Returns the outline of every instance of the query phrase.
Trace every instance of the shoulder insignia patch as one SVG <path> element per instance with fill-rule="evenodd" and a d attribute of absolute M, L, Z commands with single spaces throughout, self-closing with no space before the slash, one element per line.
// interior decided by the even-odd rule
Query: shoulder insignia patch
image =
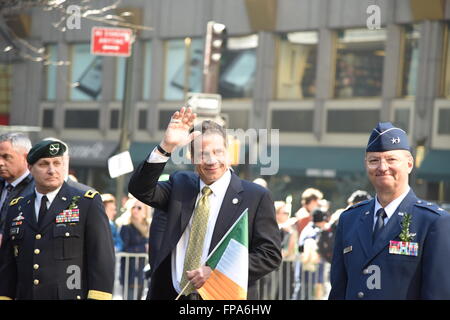
<path fill-rule="evenodd" d="M 422 200 L 418 200 L 415 204 L 415 206 L 426 209 L 430 211 L 438 214 L 441 215 L 445 213 L 446 213 L 446 211 L 435 204 L 430 202 L 426 202 Z"/>
<path fill-rule="evenodd" d="M 92 199 L 94 198 L 96 194 L 100 194 L 98 193 L 100 192 L 92 190 L 88 190 L 84 195 L 84 197 Z"/>
<path fill-rule="evenodd" d="M 353 205 L 346 209 L 349 210 L 347 209 L 352 209 L 363 205 L 368 203 L 369 202 L 371 201 L 369 200 L 366 200 L 359 202 Z"/>
<path fill-rule="evenodd" d="M 17 198 L 16 198 L 12 200 L 11 199 L 10 206 L 13 206 L 18 203 L 20 199 L 25 198 L 23 197 L 19 197 Z"/>

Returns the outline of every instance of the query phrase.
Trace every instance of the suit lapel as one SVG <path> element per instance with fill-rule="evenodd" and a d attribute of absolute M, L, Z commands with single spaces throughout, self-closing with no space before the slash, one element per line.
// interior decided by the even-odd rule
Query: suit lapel
<path fill-rule="evenodd" d="M 38 228 L 37 225 L 36 215 L 34 206 L 35 200 L 35 194 L 33 191 L 33 193 L 27 196 L 21 203 L 19 208 L 19 212 L 22 212 L 24 217 L 24 222 L 28 224 L 33 230 L 37 231 Z"/>
<path fill-rule="evenodd" d="M 199 179 L 198 175 L 192 175 L 191 178 L 191 185 L 187 186 L 183 195 L 182 205 L 180 217 L 180 227 L 181 232 L 179 236 L 181 236 L 188 224 L 191 217 L 193 213 L 196 201 L 199 191 Z M 178 235 L 172 235 L 176 237 Z"/>
<path fill-rule="evenodd" d="M 65 182 L 56 196 L 48 209 L 47 213 L 46 213 L 41 225 L 40 229 L 44 229 L 57 218 L 55 217 L 64 210 L 68 208 L 72 196 Z"/>
<path fill-rule="evenodd" d="M 369 260 L 373 259 L 377 255 L 387 246 L 388 246 L 390 241 L 393 240 L 400 234 L 402 226 L 401 225 L 403 218 L 403 214 L 398 213 L 411 213 L 411 204 L 415 202 L 416 197 L 412 189 L 403 200 L 400 204 L 383 229 L 380 234 L 376 242 L 373 246 L 373 251 L 371 256 Z"/>
<path fill-rule="evenodd" d="M 372 251 L 372 244 L 373 222 L 373 213 L 375 204 L 375 200 L 371 200 L 368 207 L 362 213 L 360 220 L 360 224 L 358 228 L 358 235 L 366 257 L 370 256 Z"/>
<path fill-rule="evenodd" d="M 243 189 L 241 180 L 232 172 L 230 183 L 223 200 L 217 219 L 214 229 L 209 251 L 213 250 L 218 243 L 242 212 L 241 206 L 243 197 Z"/>

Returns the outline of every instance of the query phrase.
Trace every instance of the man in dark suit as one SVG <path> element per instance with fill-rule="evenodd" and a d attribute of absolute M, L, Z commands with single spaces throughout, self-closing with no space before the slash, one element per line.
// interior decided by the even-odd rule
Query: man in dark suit
<path fill-rule="evenodd" d="M 35 191 L 24 197 L 19 197 L 10 201 L 6 222 L 4 244 L 0 250 L 2 261 L 0 268 L 0 299 L 50 300 L 57 299 L 111 299 L 114 279 L 114 251 L 110 229 L 100 196 L 96 191 L 83 191 L 69 186 L 64 180 L 64 165 L 62 157 L 66 146 L 60 142 L 51 140 L 38 142 L 30 151 L 27 157 L 29 169 L 35 180 Z"/>
<path fill-rule="evenodd" d="M 21 195 L 25 195 L 32 192 L 34 188 L 33 178 L 28 170 L 26 158 L 28 153 L 32 146 L 29 138 L 24 133 L 7 133 L 0 135 L 0 248 L 1 246 L 2 240 L 8 206 L 11 200 Z"/>
<path fill-rule="evenodd" d="M 281 262 L 280 235 L 275 217 L 274 204 L 269 191 L 255 184 L 238 178 L 229 167 L 225 130 L 213 121 L 204 121 L 198 130 L 190 131 L 196 117 L 190 108 L 183 108 L 173 114 L 161 144 L 138 166 L 129 183 L 129 191 L 141 201 L 167 213 L 167 223 L 162 245 L 155 259 L 148 299 L 173 299 L 182 291 L 184 299 L 199 299 L 196 289 L 201 287 L 211 274 L 211 269 L 202 263 L 191 264 L 194 255 L 202 255 L 198 261 L 204 262 L 207 255 L 214 248 L 244 210 L 248 207 L 249 217 L 249 270 L 236 270 L 236 272 L 248 272 L 248 299 L 258 299 L 257 280 L 277 268 Z M 157 182 L 172 151 L 191 142 L 192 160 L 197 173 L 182 171 L 172 173 L 168 182 Z M 195 223 L 201 213 L 207 213 L 209 218 L 202 224 L 206 230 L 199 231 L 199 223 Z M 191 239 L 197 239 L 197 251 L 191 250 L 195 241 Z M 204 237 L 198 239 L 202 232 Z"/>
<path fill-rule="evenodd" d="M 434 204 L 417 198 L 408 183 L 408 177 L 413 168 L 413 158 L 411 154 L 406 133 L 388 122 L 378 124 L 371 134 L 366 150 L 365 164 L 368 177 L 376 191 L 376 198 L 355 204 L 342 213 L 339 220 L 331 269 L 331 286 L 330 299 L 450 299 L 450 275 L 448 271 L 450 258 L 450 215 Z"/>

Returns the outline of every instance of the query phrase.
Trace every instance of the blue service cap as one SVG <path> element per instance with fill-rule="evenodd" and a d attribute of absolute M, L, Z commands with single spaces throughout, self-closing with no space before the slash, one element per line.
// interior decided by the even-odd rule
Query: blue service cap
<path fill-rule="evenodd" d="M 366 152 L 381 152 L 393 150 L 405 150 L 410 151 L 410 147 L 408 142 L 408 138 L 406 132 L 400 128 L 394 127 L 392 123 L 388 122 L 379 122 L 376 128 L 374 128 L 370 136 L 366 150 Z"/>

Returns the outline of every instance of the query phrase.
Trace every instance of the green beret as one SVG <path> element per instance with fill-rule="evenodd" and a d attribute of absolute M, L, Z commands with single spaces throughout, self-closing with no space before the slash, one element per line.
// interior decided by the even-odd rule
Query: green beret
<path fill-rule="evenodd" d="M 50 158 L 62 156 L 66 150 L 66 146 L 62 143 L 58 141 L 50 140 L 43 140 L 34 145 L 29 152 L 27 156 L 27 162 L 32 165 L 42 158 Z"/>

